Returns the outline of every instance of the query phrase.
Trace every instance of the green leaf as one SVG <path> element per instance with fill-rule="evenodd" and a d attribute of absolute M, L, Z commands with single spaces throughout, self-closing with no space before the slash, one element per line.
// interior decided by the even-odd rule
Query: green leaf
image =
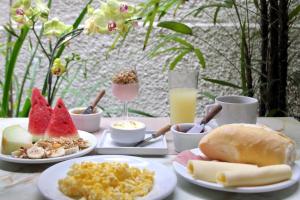
<path fill-rule="evenodd" d="M 196 48 L 195 47 L 194 52 L 196 55 L 198 59 L 200 64 L 201 64 L 202 68 L 205 68 L 206 66 L 205 57 L 204 59 L 203 53 L 199 50 L 201 49 Z"/>
<path fill-rule="evenodd" d="M 161 22 L 156 26 L 172 30 L 179 33 L 190 35 L 192 35 L 192 29 L 188 26 L 185 24 L 179 22 L 171 21 L 163 21 L 165 22 Z"/>
<path fill-rule="evenodd" d="M 300 5 L 299 5 L 293 9 L 289 14 L 289 20 L 291 20 L 295 18 L 296 16 L 297 18 L 297 16 L 300 12 Z"/>
<path fill-rule="evenodd" d="M 191 49 L 194 49 L 194 46 L 192 44 L 185 40 L 179 37 L 172 35 L 170 36 L 165 37 L 166 40 L 172 40 L 187 47 Z"/>
<path fill-rule="evenodd" d="M 224 4 L 220 3 L 215 3 L 213 4 L 203 5 L 192 11 L 192 12 L 189 14 L 194 13 L 194 17 L 198 16 L 204 9 L 209 8 L 225 7 Z"/>
<path fill-rule="evenodd" d="M 159 17 L 158 18 L 159 21 L 164 15 L 165 17 L 165 14 L 167 14 L 169 9 L 175 5 L 178 0 L 168 0 L 170 1 L 165 1 L 167 2 L 163 5 L 159 7 L 162 9 L 159 9 L 160 13 Z"/>
<path fill-rule="evenodd" d="M 175 58 L 171 63 L 169 69 L 172 70 L 175 68 L 179 61 L 181 61 L 184 56 L 191 51 L 188 49 L 183 51 L 176 57 Z"/>
<path fill-rule="evenodd" d="M 128 112 L 140 115 L 147 117 L 157 117 L 153 115 L 145 112 L 143 111 L 138 110 L 130 108 L 128 108 Z"/>
<path fill-rule="evenodd" d="M 232 8 L 234 2 L 232 1 L 234 0 L 228 0 L 224 1 L 224 3 L 215 3 L 203 5 L 193 10 L 184 16 L 184 18 L 192 14 L 193 14 L 194 17 L 198 16 L 201 12 L 207 8 Z"/>
<path fill-rule="evenodd" d="M 151 33 L 153 29 L 153 25 L 155 18 L 157 12 L 159 8 L 159 3 L 155 3 L 155 5 L 154 9 L 149 16 L 149 26 L 147 30 L 146 36 L 144 41 L 143 50 L 145 50 L 148 43 L 149 38 Z"/>
<path fill-rule="evenodd" d="M 11 26 L 12 25 L 4 25 L 3 28 L 10 34 L 18 38 L 19 36 L 13 29 Z"/>
<path fill-rule="evenodd" d="M 76 19 L 74 23 L 73 24 L 73 28 L 74 30 L 78 28 L 80 24 L 87 12 L 88 7 L 93 1 L 94 0 L 89 0 L 89 1 L 79 15 Z M 63 52 L 65 48 L 65 45 L 62 45 L 59 49 L 56 55 L 55 54 L 55 58 L 59 58 Z"/>
<path fill-rule="evenodd" d="M 256 9 L 259 9 L 259 5 L 258 0 L 253 0 L 254 6 L 255 4 Z"/>
<path fill-rule="evenodd" d="M 88 7 L 93 1 L 94 0 L 89 0 L 85 7 L 84 8 L 76 19 L 74 23 L 73 24 L 73 29 L 79 28 L 78 27 L 85 16 L 87 12 L 88 8 Z"/>
<path fill-rule="evenodd" d="M 181 50 L 183 50 L 183 48 L 173 47 L 159 51 L 152 52 L 151 51 L 150 56 L 153 57 L 163 54 L 170 52 Z"/>
<path fill-rule="evenodd" d="M 227 81 L 217 79 L 203 78 L 204 80 L 209 82 L 224 86 L 232 87 L 233 88 L 242 89 L 241 87 L 235 84 L 231 83 Z"/>
<path fill-rule="evenodd" d="M 28 79 L 28 77 L 30 70 L 31 67 L 34 66 L 34 59 L 36 55 L 36 53 L 38 49 L 38 43 L 37 43 L 34 50 L 32 52 L 30 56 L 30 58 L 28 64 L 26 66 L 25 72 L 22 79 L 20 90 L 18 93 L 18 95 L 16 101 L 17 101 L 16 116 L 17 118 L 19 115 L 20 107 L 22 100 L 23 93 L 26 80 Z M 32 82 L 34 78 L 35 80 L 35 77 L 32 77 Z M 36 77 L 36 74 L 35 75 Z"/>
<path fill-rule="evenodd" d="M 245 20 L 241 27 L 240 42 L 240 63 L 241 75 L 242 89 L 244 94 L 247 94 L 247 89 L 246 72 L 246 62 L 245 58 L 246 54 L 245 51 L 245 39 L 246 35 L 245 34 L 246 20 Z"/>
<path fill-rule="evenodd" d="M 31 107 L 31 102 L 29 98 L 27 97 L 23 106 L 22 110 L 19 115 L 19 117 L 28 117 L 29 112 Z"/>
<path fill-rule="evenodd" d="M 213 19 L 213 23 L 216 24 L 219 11 L 220 11 L 220 7 L 217 7 L 215 11 Z"/>
<path fill-rule="evenodd" d="M 19 53 L 29 31 L 30 30 L 29 27 L 25 26 L 23 26 L 21 30 L 21 31 L 20 35 L 16 41 L 10 56 L 9 59 L 8 66 L 7 70 L 5 74 L 5 79 L 3 92 L 2 105 L 2 114 L 7 117 L 8 111 L 9 97 L 9 93 L 12 82 L 12 78 L 13 76 L 16 63 Z"/>
<path fill-rule="evenodd" d="M 236 0 L 225 0 L 224 3 L 224 7 L 229 8 L 230 8 L 234 5 L 234 1 Z"/>
<path fill-rule="evenodd" d="M 217 96 L 209 92 L 205 92 L 201 93 L 204 94 L 202 95 L 212 100 L 216 100 L 215 99 Z"/>

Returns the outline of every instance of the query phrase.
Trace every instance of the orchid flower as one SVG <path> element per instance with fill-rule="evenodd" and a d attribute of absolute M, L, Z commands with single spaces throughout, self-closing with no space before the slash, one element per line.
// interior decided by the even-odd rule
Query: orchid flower
<path fill-rule="evenodd" d="M 17 22 L 20 25 L 27 25 L 31 26 L 33 22 L 34 22 L 39 19 L 43 22 L 45 22 L 48 18 L 49 13 L 49 9 L 45 3 L 41 0 L 34 0 L 34 4 L 33 5 L 31 0 L 17 0 L 14 4 L 11 9 L 11 14 L 13 21 Z"/>
<path fill-rule="evenodd" d="M 23 25 L 24 24 L 30 24 L 30 18 L 31 18 L 33 14 L 33 10 L 31 6 L 31 0 L 17 0 L 13 6 L 12 5 L 11 12 L 11 16 L 13 20 L 19 24 Z"/>
<path fill-rule="evenodd" d="M 102 2 L 100 8 L 95 10 L 94 8 L 90 7 L 88 9 L 88 13 L 90 17 L 86 20 L 85 25 L 85 33 L 90 34 L 98 33 L 107 34 L 117 32 L 121 33 L 126 33 L 132 24 L 127 21 L 132 19 L 136 13 L 136 9 L 132 6 L 128 4 L 123 2 L 119 2 L 118 0 L 107 0 L 107 2 Z"/>
<path fill-rule="evenodd" d="M 72 25 L 67 25 L 62 22 L 58 19 L 57 18 L 53 18 L 52 20 L 47 21 L 44 25 L 44 35 L 50 36 L 54 36 L 58 37 L 62 35 L 71 31 L 72 31 Z"/>
<path fill-rule="evenodd" d="M 51 69 L 51 73 L 56 76 L 60 76 L 64 73 L 66 72 L 66 68 L 65 65 L 63 65 L 60 58 L 56 58 L 54 61 L 54 63 Z"/>

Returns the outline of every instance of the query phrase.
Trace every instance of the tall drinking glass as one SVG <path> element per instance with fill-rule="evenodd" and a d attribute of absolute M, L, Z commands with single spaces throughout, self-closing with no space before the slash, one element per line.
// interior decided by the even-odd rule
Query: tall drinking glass
<path fill-rule="evenodd" d="M 172 124 L 183 123 L 193 123 L 195 118 L 196 110 L 197 89 L 199 72 L 195 70 L 191 70 L 187 71 L 169 71 L 168 77 L 169 87 L 170 114 L 170 119 Z"/>

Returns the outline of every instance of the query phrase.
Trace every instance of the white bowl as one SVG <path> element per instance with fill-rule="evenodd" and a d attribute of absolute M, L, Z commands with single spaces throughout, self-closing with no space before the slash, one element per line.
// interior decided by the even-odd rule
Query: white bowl
<path fill-rule="evenodd" d="M 103 111 L 100 109 L 96 109 L 96 112 L 91 114 L 77 114 L 73 112 L 76 111 L 81 110 L 83 111 L 87 108 L 85 107 L 78 107 L 76 108 L 70 109 L 69 112 L 75 125 L 78 130 L 86 131 L 87 132 L 95 132 L 99 130 L 100 128 L 101 116 Z"/>
<path fill-rule="evenodd" d="M 139 127 L 132 128 L 134 127 L 128 128 L 122 128 L 114 126 L 116 123 L 125 122 L 123 119 L 122 121 L 118 121 L 111 123 L 110 128 L 111 137 L 114 142 L 121 144 L 127 145 L 131 145 L 136 143 L 139 142 L 144 139 L 146 130 L 146 127 L 144 123 L 138 121 L 130 120 L 128 121 L 131 121 L 138 122 L 139 126 Z"/>
<path fill-rule="evenodd" d="M 180 152 L 186 150 L 197 148 L 198 148 L 199 141 L 200 141 L 202 137 L 212 130 L 212 128 L 207 125 L 206 124 L 204 132 L 200 133 L 187 133 L 183 131 L 187 131 L 192 128 L 195 124 L 193 123 L 183 123 L 181 124 L 176 124 L 171 127 L 171 131 L 173 135 L 175 150 L 176 152 Z M 182 131 L 177 131 L 176 128 L 178 125 Z"/>

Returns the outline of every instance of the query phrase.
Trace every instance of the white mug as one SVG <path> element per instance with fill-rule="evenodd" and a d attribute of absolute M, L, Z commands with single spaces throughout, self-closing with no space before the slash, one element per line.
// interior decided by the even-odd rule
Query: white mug
<path fill-rule="evenodd" d="M 257 99 L 245 96 L 220 96 L 215 99 L 215 104 L 213 104 L 207 105 L 205 110 L 207 114 L 211 108 L 217 104 L 221 105 L 222 109 L 219 114 L 216 115 L 215 118 L 218 125 L 221 125 L 235 123 L 245 123 L 256 124 L 257 118 L 258 101 Z"/>

